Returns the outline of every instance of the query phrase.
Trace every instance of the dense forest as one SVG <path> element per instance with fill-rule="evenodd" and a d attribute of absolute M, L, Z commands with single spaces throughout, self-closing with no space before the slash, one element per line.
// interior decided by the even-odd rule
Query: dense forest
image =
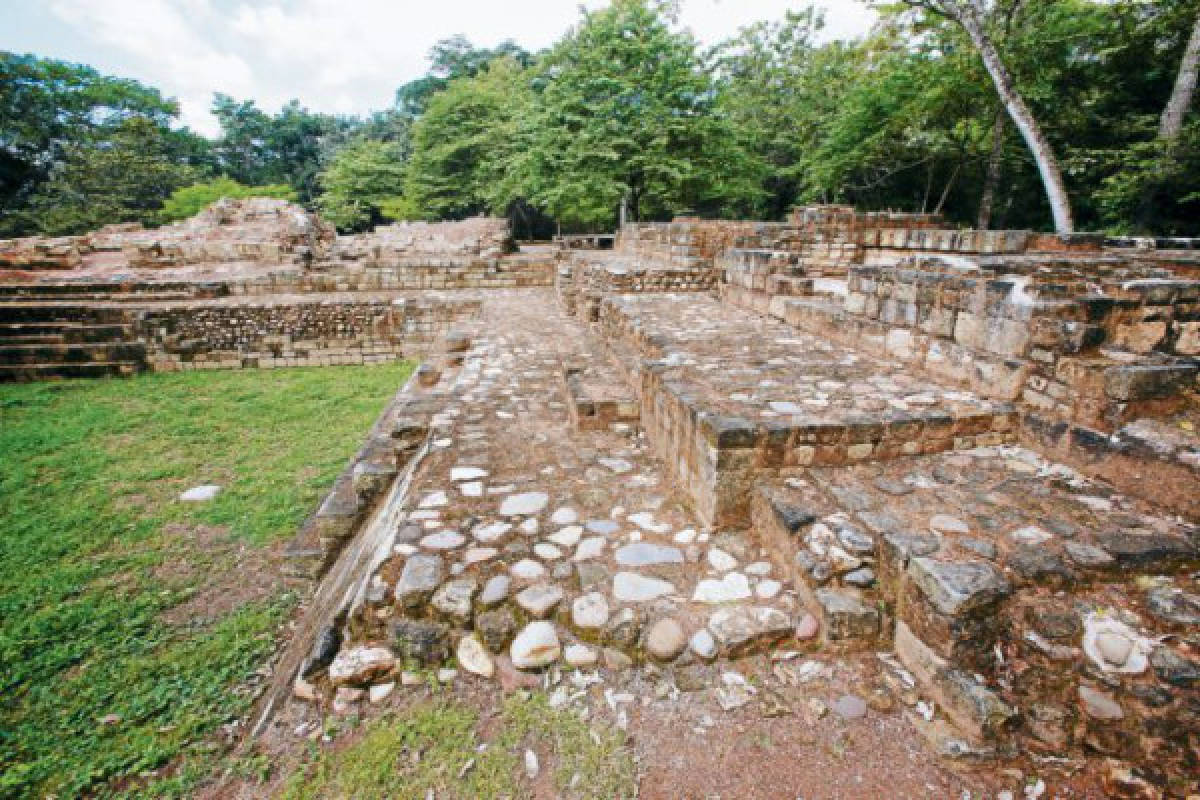
<path fill-rule="evenodd" d="M 879 23 L 858 41 L 824 41 L 822 14 L 810 7 L 740 30 L 713 48 L 703 48 L 677 24 L 677 5 L 669 0 L 615 0 L 607 9 L 584 13 L 554 46 L 534 54 L 509 41 L 489 50 L 456 36 L 433 48 L 428 74 L 397 89 L 393 107 L 359 118 L 313 113 L 294 101 L 272 115 L 250 101 L 217 94 L 212 105 L 222 133 L 211 141 L 179 126 L 177 102 L 136 81 L 103 75 L 88 66 L 0 52 L 0 236 L 77 233 L 115 222 L 157 224 L 188 216 L 217 197 L 244 194 L 284 196 L 318 209 L 343 230 L 359 230 L 387 220 L 456 218 L 481 213 L 508 215 L 522 237 L 566 230 L 609 230 L 621 219 L 663 219 L 678 214 L 779 219 L 797 202 L 842 202 L 868 209 L 939 210 L 959 225 L 1200 236 L 1200 114 L 1190 113 L 1200 57 L 1200 0 L 910 0 L 880 7 Z"/>

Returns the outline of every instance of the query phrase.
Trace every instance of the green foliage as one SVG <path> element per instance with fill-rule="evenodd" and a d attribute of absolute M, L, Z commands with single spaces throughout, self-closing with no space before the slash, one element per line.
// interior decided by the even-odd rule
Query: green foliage
<path fill-rule="evenodd" d="M 295 531 L 360 442 L 376 413 L 411 368 L 405 366 L 153 375 L 125 381 L 0 386 L 0 517 L 6 521 L 0 543 L 0 762 L 0 796 L 111 796 L 116 785 L 173 761 L 180 771 L 149 793 L 191 796 L 184 778 L 198 779 L 212 762 L 212 732 L 247 709 L 251 695 L 240 689 L 274 649 L 274 633 L 294 600 L 263 575 L 243 572 L 255 553 Z M 209 613 L 204 591 L 246 581 L 265 581 L 252 600 L 220 616 Z M 177 503 L 178 492 L 210 481 L 227 487 L 216 500 L 199 506 Z M 196 610 L 172 620 L 171 612 L 192 599 Z"/>
<path fill-rule="evenodd" d="M 361 739 L 343 750 L 322 753 L 314 766 L 292 776 L 283 792 L 283 800 L 358 800 L 425 797 L 429 792 L 439 798 L 533 798 L 533 787 L 523 779 L 523 754 L 526 747 L 557 762 L 553 777 L 557 797 L 611 799 L 635 797 L 635 767 L 621 732 L 598 726 L 592 727 L 568 710 L 552 710 L 543 696 L 517 694 L 506 699 L 496 719 L 488 725 L 495 732 L 481 749 L 480 720 L 476 711 L 449 701 L 423 704 L 398 715 L 371 722 Z M 403 757 L 406 753 L 420 753 L 420 759 Z"/>
<path fill-rule="evenodd" d="M 519 192 L 517 169 L 509 169 L 520 152 L 517 128 L 519 120 L 527 113 L 532 99 L 527 71 L 513 58 L 494 60 L 475 76 L 456 79 L 432 98 L 425 112 L 413 127 L 413 152 L 407 171 L 406 198 L 410 208 L 418 210 L 421 216 L 429 219 L 460 218 L 484 212 L 502 215 Z"/>
<path fill-rule="evenodd" d="M 525 138 L 526 158 L 521 162 L 533 201 L 567 225 L 587 227 L 611 227 L 624 200 L 634 218 L 664 216 L 717 201 L 743 198 L 755 193 L 754 175 L 723 117 L 716 113 L 714 94 L 691 35 L 671 30 L 674 5 L 656 0 L 616 0 L 610 7 L 590 13 L 549 52 L 540 65 L 537 83 L 541 93 L 528 117 Z"/>
<path fill-rule="evenodd" d="M 191 167 L 191 181 L 211 165 L 205 140 L 187 131 L 172 131 L 168 126 L 180 111 L 176 102 L 135 81 L 102 75 L 91 67 L 0 51 L 0 236 L 27 235 L 38 232 L 73 232 L 99 219 L 102 223 L 146 218 L 145 210 L 161 200 L 164 185 L 168 193 Z M 108 191 L 103 182 L 115 178 L 123 185 Z M 141 176 L 122 171 L 147 167 L 151 174 Z M 135 149 L 144 146 L 150 149 L 143 157 Z M 88 172 L 93 168 L 105 171 L 96 177 Z M 82 179 L 85 185 L 75 188 L 74 180 Z M 29 206 L 37 195 L 37 208 Z"/>
<path fill-rule="evenodd" d="M 402 200 L 405 183 L 405 168 L 402 151 L 397 143 L 364 138 L 355 140 L 338 151 L 320 177 L 324 192 L 317 202 L 322 214 L 342 231 L 361 230 L 387 219 L 403 218 L 391 215 L 408 211 Z"/>
<path fill-rule="evenodd" d="M 212 110 L 221 125 L 222 135 L 213 147 L 221 170 L 235 180 L 247 185 L 287 184 L 295 190 L 303 202 L 311 202 L 316 196 L 326 140 L 343 135 L 355 126 L 352 120 L 325 114 L 312 113 L 293 100 L 272 116 L 257 108 L 253 100 L 239 102 L 226 95 L 217 93 Z"/>
<path fill-rule="evenodd" d="M 82 233 L 111 223 L 132 222 L 154 223 L 157 219 L 157 212 L 167 197 L 178 188 L 194 181 L 200 176 L 196 168 L 179 163 L 173 153 L 168 131 L 145 117 L 133 116 L 119 122 L 103 138 L 97 133 L 85 140 L 64 146 L 63 159 L 29 200 L 23 215 L 41 232 L 53 235 Z"/>
<path fill-rule="evenodd" d="M 298 198 L 296 192 L 289 186 L 281 184 L 261 186 L 245 186 L 227 177 L 220 177 L 212 180 L 194 184 L 176 190 L 168 197 L 159 213 L 159 219 L 164 222 L 172 222 L 192 217 L 213 203 L 223 198 L 270 197 L 296 202 Z"/>
<path fill-rule="evenodd" d="M 529 53 L 511 40 L 506 40 L 495 48 L 477 48 L 464 37 L 460 35 L 438 41 L 429 54 L 431 65 L 426 75 L 402 86 L 396 91 L 395 106 L 400 113 L 414 119 L 425 113 L 431 99 L 455 80 L 474 77 L 487 68 L 492 62 L 500 60 L 512 60 L 524 67 L 530 66 L 534 59 Z"/>

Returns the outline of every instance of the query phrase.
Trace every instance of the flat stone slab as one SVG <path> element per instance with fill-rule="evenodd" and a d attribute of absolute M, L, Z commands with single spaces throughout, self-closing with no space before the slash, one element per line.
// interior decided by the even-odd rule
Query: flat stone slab
<path fill-rule="evenodd" d="M 616 551 L 615 556 L 618 565 L 628 567 L 637 567 L 668 564 L 682 564 L 684 560 L 683 552 L 676 547 L 655 544 L 646 542 L 637 542 L 622 546 Z"/>
<path fill-rule="evenodd" d="M 202 485 L 190 489 L 180 494 L 179 500 L 183 502 L 194 503 L 207 502 L 216 498 L 222 490 L 222 487 L 218 485 Z"/>
<path fill-rule="evenodd" d="M 991 605 L 1010 594 L 1013 589 L 996 566 L 984 561 L 939 561 L 925 556 L 910 560 L 908 574 L 936 610 L 948 616 L 963 616 Z"/>
<path fill-rule="evenodd" d="M 671 582 L 628 572 L 619 572 L 613 578 L 613 595 L 619 602 L 641 603 L 676 593 L 676 588 Z"/>
<path fill-rule="evenodd" d="M 737 572 L 730 572 L 720 579 L 706 579 L 699 582 L 693 596 L 695 602 L 714 604 L 728 603 L 746 599 L 752 595 L 748 579 L 745 575 Z"/>
<path fill-rule="evenodd" d="M 544 510 L 548 504 L 549 498 L 545 492 L 528 492 L 507 496 L 502 503 L 498 513 L 502 516 L 525 516 L 537 514 Z"/>
<path fill-rule="evenodd" d="M 716 610 L 709 618 L 707 628 L 718 645 L 722 655 L 732 657 L 762 650 L 788 637 L 793 631 L 792 622 L 788 615 L 774 608 L 738 606 Z"/>
<path fill-rule="evenodd" d="M 402 607 L 413 608 L 420 607 L 441 583 L 444 577 L 444 562 L 440 556 L 428 554 L 417 554 L 409 557 L 406 561 L 395 589 L 396 600 Z"/>

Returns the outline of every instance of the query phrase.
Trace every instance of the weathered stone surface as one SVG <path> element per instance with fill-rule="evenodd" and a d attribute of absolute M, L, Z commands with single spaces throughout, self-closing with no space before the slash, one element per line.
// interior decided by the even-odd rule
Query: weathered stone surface
<path fill-rule="evenodd" d="M 535 669 L 547 666 L 557 660 L 561 653 L 561 648 L 555 627 L 552 623 L 538 620 L 530 623 L 516 635 L 510 647 L 510 654 L 513 665 L 518 669 Z"/>
<path fill-rule="evenodd" d="M 637 647 L 644 621 L 644 617 L 631 608 L 624 608 L 614 614 L 605 627 L 604 638 L 614 647 L 631 652 Z"/>
<path fill-rule="evenodd" d="M 462 626 L 466 626 L 471 618 L 474 598 L 478 590 L 478 584 L 474 578 L 461 578 L 444 583 L 434 594 L 431 601 L 431 605 L 435 611 L 453 623 Z"/>
<path fill-rule="evenodd" d="M 416 554 L 407 559 L 396 587 L 395 594 L 397 602 L 402 608 L 415 609 L 421 607 L 444 579 L 444 563 L 440 555 Z"/>
<path fill-rule="evenodd" d="M 667 581 L 628 572 L 619 572 L 613 578 L 613 595 L 619 602 L 642 603 L 677 592 L 674 585 Z"/>
<path fill-rule="evenodd" d="M 720 604 L 733 602 L 749 598 L 751 594 L 748 578 L 743 574 L 736 572 L 729 572 L 721 580 L 706 579 L 699 582 L 694 593 L 693 600 L 697 602 L 712 604 Z"/>
<path fill-rule="evenodd" d="M 507 575 L 496 575 L 488 580 L 479 596 L 479 604 L 486 609 L 490 609 L 504 602 L 508 597 L 511 585 L 511 578 Z"/>
<path fill-rule="evenodd" d="M 684 560 L 683 553 L 678 548 L 646 542 L 636 542 L 619 547 L 614 555 L 619 566 L 627 567 L 638 567 L 669 564 L 682 564 Z"/>
<path fill-rule="evenodd" d="M 707 626 L 718 645 L 722 656 L 735 657 L 766 648 L 790 636 L 793 631 L 791 619 L 784 613 L 772 608 L 738 606 L 716 610 L 710 617 Z"/>
<path fill-rule="evenodd" d="M 1109 695 L 1105 693 L 1086 686 L 1080 686 L 1078 692 L 1081 706 L 1086 714 L 1093 719 L 1104 721 L 1110 721 L 1121 720 L 1124 716 L 1124 712 L 1120 705 Z"/>
<path fill-rule="evenodd" d="M 645 647 L 647 654 L 659 661 L 672 661 L 682 653 L 688 642 L 686 634 L 678 621 L 672 618 L 662 618 L 651 624 L 645 635 Z"/>
<path fill-rule="evenodd" d="M 210 501 L 216 498 L 222 490 L 222 487 L 218 485 L 202 485 L 190 489 L 180 494 L 179 499 L 181 502 L 194 503 L 201 503 Z"/>
<path fill-rule="evenodd" d="M 572 602 L 572 625 L 583 635 L 593 634 L 604 628 L 610 618 L 610 611 L 607 599 L 602 593 L 592 592 L 580 596 Z"/>
<path fill-rule="evenodd" d="M 540 513 L 547 506 L 549 498 L 545 492 L 529 492 L 511 495 L 503 500 L 499 510 L 500 516 L 525 516 Z"/>
<path fill-rule="evenodd" d="M 436 665 L 448 660 L 451 651 L 450 638 L 450 628 L 439 623 L 405 619 L 400 619 L 393 624 L 394 644 L 395 649 L 401 659 L 409 659 L 425 665 Z"/>
<path fill-rule="evenodd" d="M 330 682 L 336 686 L 368 684 L 390 673 L 395 666 L 395 657 L 390 649 L 379 647 L 360 647 L 347 648 L 338 653 L 329 666 L 328 671 Z"/>
<path fill-rule="evenodd" d="M 492 677 L 495 671 L 495 665 L 492 658 L 478 638 L 472 635 L 463 637 L 460 641 L 456 651 L 456 658 L 459 665 L 468 672 L 487 678 Z"/>
<path fill-rule="evenodd" d="M 483 612 L 477 615 L 475 622 L 475 629 L 486 648 L 493 653 L 501 653 L 509 643 L 517 630 L 516 620 L 512 611 L 506 607 L 494 610 Z"/>
<path fill-rule="evenodd" d="M 1187 626 L 1200 626 L 1200 596 L 1187 593 L 1180 589 L 1172 587 L 1156 587 L 1146 592 L 1147 607 L 1152 614 L 1162 620 L 1176 625 Z"/>
<path fill-rule="evenodd" d="M 558 586 L 542 584 L 529 587 L 518 593 L 515 598 L 519 607 L 531 616 L 540 619 L 549 616 L 563 599 L 563 592 Z"/>
<path fill-rule="evenodd" d="M 986 562 L 974 561 L 948 562 L 923 557 L 911 559 L 907 573 L 937 611 L 948 616 L 964 616 L 990 606 L 1011 594 L 1011 586 L 996 567 Z"/>
<path fill-rule="evenodd" d="M 1190 542 L 1182 537 L 1141 529 L 1114 531 L 1101 531 L 1096 534 L 1097 543 L 1115 559 L 1120 565 L 1141 568 L 1152 568 L 1199 557 L 1196 549 Z"/>
<path fill-rule="evenodd" d="M 873 638 L 879 634 L 881 622 L 880 615 L 877 609 L 865 603 L 855 589 L 819 589 L 814 592 L 814 596 L 821 609 L 826 638 L 832 641 L 838 641 Z"/>

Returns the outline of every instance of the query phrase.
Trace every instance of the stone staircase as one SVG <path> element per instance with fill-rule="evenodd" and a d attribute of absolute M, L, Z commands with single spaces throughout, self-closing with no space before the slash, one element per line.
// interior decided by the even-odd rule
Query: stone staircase
<path fill-rule="evenodd" d="M 0 382 L 21 382 L 61 378 L 85 378 L 127 376 L 145 370 L 146 347 L 132 340 L 132 327 L 125 309 L 66 303 L 0 302 Z"/>

